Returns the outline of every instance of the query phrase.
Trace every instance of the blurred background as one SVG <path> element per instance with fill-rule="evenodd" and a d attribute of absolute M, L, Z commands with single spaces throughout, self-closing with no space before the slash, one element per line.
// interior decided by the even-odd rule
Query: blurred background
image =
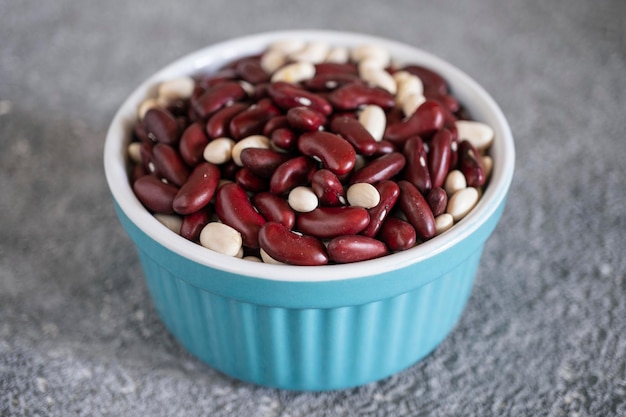
<path fill-rule="evenodd" d="M 622 416 L 626 415 L 626 185 L 626 151 L 624 107 L 626 103 L 626 2 L 621 0 L 425 1 L 274 1 L 256 2 L 204 0 L 133 2 L 0 0 L 0 367 L 0 416 L 126 415 L 157 416 L 211 415 L 216 416 Z M 257 387 L 230 379 L 198 362 L 173 340 L 155 315 L 133 247 L 117 222 L 103 174 L 102 149 L 108 125 L 117 107 L 141 81 L 174 59 L 216 42 L 251 33 L 292 28 L 333 29 L 367 33 L 411 44 L 446 59 L 482 84 L 501 106 L 510 123 L 517 145 L 516 172 L 505 216 L 486 246 L 474 291 L 461 321 L 447 340 L 425 360 L 386 380 L 355 389 L 325 393 L 293 393 Z"/>

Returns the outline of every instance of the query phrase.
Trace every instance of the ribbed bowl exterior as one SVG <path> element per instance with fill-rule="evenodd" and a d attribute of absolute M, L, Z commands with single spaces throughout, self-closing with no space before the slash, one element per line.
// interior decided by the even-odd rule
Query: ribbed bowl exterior
<path fill-rule="evenodd" d="M 419 361 L 442 342 L 457 322 L 469 297 L 484 245 L 501 217 L 513 174 L 515 153 L 512 135 L 505 117 L 493 99 L 472 79 L 445 61 L 410 46 L 361 34 L 307 30 L 277 32 L 248 36 L 213 45 L 184 57 L 159 71 L 140 85 L 119 108 L 108 131 L 105 147 L 105 171 L 120 222 L 136 246 L 154 304 L 167 328 L 192 353 L 212 367 L 232 377 L 262 385 L 294 390 L 327 390 L 353 387 L 387 377 Z M 137 200 L 128 182 L 127 146 L 139 103 L 153 94 L 161 81 L 205 70 L 217 69 L 225 62 L 247 54 L 257 53 L 273 41 L 290 38 L 338 42 L 347 45 L 376 43 L 386 48 L 394 56 L 432 68 L 448 80 L 451 89 L 475 118 L 493 127 L 497 140 L 490 150 L 494 163 L 490 183 L 475 208 L 452 229 L 410 250 L 355 264 L 302 267 L 259 264 L 226 257 L 203 248 L 167 230 Z"/>
<path fill-rule="evenodd" d="M 153 301 L 168 329 L 189 351 L 212 367 L 232 377 L 261 385 L 296 390 L 325 390 L 352 387 L 387 377 L 411 365 L 428 354 L 441 343 L 460 317 L 470 293 L 481 253 L 479 248 L 444 276 L 412 291 L 390 298 L 361 305 L 320 309 L 300 309 L 273 307 L 242 302 L 200 289 L 173 275 L 167 268 L 144 251 L 138 250 Z"/>
<path fill-rule="evenodd" d="M 466 246 L 453 247 L 436 259 L 434 266 L 416 266 L 389 273 L 384 277 L 374 277 L 381 295 L 396 280 L 422 282 L 401 293 L 375 299 L 368 293 L 368 302 L 349 304 L 350 300 L 358 299 L 359 285 L 368 286 L 367 281 L 353 281 L 345 288 L 347 304 L 316 308 L 307 305 L 308 298 L 320 304 L 324 294 L 337 292 L 333 287 L 325 288 L 325 283 L 315 282 L 316 292 L 303 286 L 299 292 L 299 283 L 290 283 L 254 280 L 261 283 L 254 291 L 254 297 L 245 292 L 245 283 L 237 283 L 238 278 L 208 267 L 197 269 L 197 264 L 157 244 L 132 224 L 118 207 L 118 216 L 135 244 L 153 302 L 167 328 L 186 349 L 210 366 L 232 377 L 265 386 L 302 391 L 316 391 L 349 388 L 385 378 L 417 362 L 437 347 L 451 331 L 459 319 L 470 295 L 486 237 L 491 233 L 501 213 L 500 208 L 491 222 L 484 226 Z M 302 293 L 280 305 L 273 305 L 254 301 L 280 291 L 281 286 L 286 294 Z M 225 289 L 220 284 L 221 280 L 236 282 L 234 287 Z M 305 306 L 301 308 L 293 306 L 300 302 Z"/>

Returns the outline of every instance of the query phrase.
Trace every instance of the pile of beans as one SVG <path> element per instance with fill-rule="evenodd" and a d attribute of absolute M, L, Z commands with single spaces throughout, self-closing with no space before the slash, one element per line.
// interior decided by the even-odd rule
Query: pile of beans
<path fill-rule="evenodd" d="M 224 254 L 257 261 L 303 265 L 319 265 L 362 261 L 405 250 L 444 232 L 469 213 L 479 199 L 491 171 L 492 158 L 487 154 L 495 135 L 490 126 L 471 120 L 439 74 L 420 65 L 394 65 L 388 52 L 376 45 L 361 45 L 349 48 L 322 43 L 287 40 L 273 43 L 263 53 L 238 59 L 213 73 L 167 80 L 159 85 L 157 95 L 141 103 L 128 152 L 133 165 L 129 178 L 137 198 L 157 219 L 178 234 L 205 247 Z"/>

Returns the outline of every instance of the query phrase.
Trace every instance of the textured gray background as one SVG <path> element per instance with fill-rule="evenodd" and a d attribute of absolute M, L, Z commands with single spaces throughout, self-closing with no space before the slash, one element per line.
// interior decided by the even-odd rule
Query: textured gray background
<path fill-rule="evenodd" d="M 291 416 L 626 416 L 626 121 L 626 29 L 626 3 L 622 0 L 560 0 L 433 2 L 409 0 L 382 3 L 368 0 L 330 1 L 266 1 L 255 4 L 238 1 L 153 1 L 149 2 L 0 0 L 0 417 L 9 416 Z M 388 37 L 416 45 L 453 62 L 483 84 L 503 108 L 517 140 L 517 168 L 507 209 L 498 228 L 487 244 L 476 285 L 463 318 L 448 339 L 430 357 L 394 377 L 356 389 L 318 394 L 282 392 L 237 382 L 206 367 L 179 347 L 155 316 L 133 248 L 117 222 L 104 178 L 101 157 L 105 132 L 117 106 L 140 81 L 170 61 L 203 46 L 238 35 L 285 28 L 345 29 Z"/>

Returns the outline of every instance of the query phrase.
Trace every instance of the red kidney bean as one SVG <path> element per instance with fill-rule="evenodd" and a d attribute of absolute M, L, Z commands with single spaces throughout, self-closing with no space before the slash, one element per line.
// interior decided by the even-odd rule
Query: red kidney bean
<path fill-rule="evenodd" d="M 181 157 L 186 164 L 190 166 L 194 166 L 203 161 L 203 155 L 204 149 L 209 142 L 201 123 L 196 122 L 191 124 L 184 130 L 179 142 L 178 149 Z"/>
<path fill-rule="evenodd" d="M 436 217 L 445 212 L 447 205 L 448 200 L 446 191 L 440 187 L 436 187 L 431 189 L 426 196 L 426 199 L 431 210 L 434 216 Z"/>
<path fill-rule="evenodd" d="M 350 172 L 356 163 L 356 153 L 352 145 L 340 136 L 335 134 L 323 131 L 305 132 L 299 138 L 297 144 L 298 149 L 302 154 L 319 158 L 322 162 L 323 166 L 339 176 Z"/>
<path fill-rule="evenodd" d="M 262 178 L 270 178 L 274 172 L 280 165 L 293 157 L 292 155 L 285 153 L 275 151 L 271 149 L 257 148 L 244 148 L 241 153 L 240 156 L 243 166 L 247 168 L 256 175 Z"/>
<path fill-rule="evenodd" d="M 177 152 L 172 146 L 160 143 L 157 143 L 153 149 L 153 154 L 154 162 L 157 168 L 159 175 L 166 179 L 167 181 L 179 186 L 185 183 L 189 175 L 189 169 Z"/>
<path fill-rule="evenodd" d="M 332 120 L 330 127 L 332 131 L 338 134 L 349 142 L 355 149 L 356 153 L 366 156 L 371 156 L 377 151 L 377 143 L 376 141 L 365 127 L 355 118 L 343 116 L 344 117 L 337 117 Z"/>
<path fill-rule="evenodd" d="M 355 110 L 364 105 L 369 104 L 377 105 L 385 109 L 389 109 L 395 106 L 395 99 L 394 95 L 383 89 L 378 87 L 371 87 L 362 83 L 355 82 L 343 86 L 332 91 L 329 95 L 329 100 L 335 109 L 340 110 Z"/>
<path fill-rule="evenodd" d="M 197 77 L 197 85 L 202 88 L 203 91 L 212 87 L 216 85 L 221 84 L 225 82 L 232 81 L 237 79 L 237 75 L 234 68 L 224 68 L 213 74 L 204 74 Z"/>
<path fill-rule="evenodd" d="M 419 136 L 427 138 L 442 128 L 445 120 L 443 107 L 438 102 L 426 100 L 408 119 L 387 126 L 383 138 L 397 145 L 402 145 L 410 136 Z"/>
<path fill-rule="evenodd" d="M 327 250 L 329 258 L 336 263 L 349 263 L 363 261 L 378 258 L 387 255 L 389 252 L 384 243 L 376 239 L 370 237 L 359 235 L 348 235 L 344 236 L 339 236 L 333 239 L 328 243 Z"/>
<path fill-rule="evenodd" d="M 436 232 L 434 217 L 448 210 L 448 196 L 442 186 L 450 169 L 459 169 L 467 179 L 468 186 L 480 187 L 485 181 L 480 154 L 469 143 L 461 145 L 456 126 L 457 119 L 469 119 L 467 112 L 449 92 L 445 80 L 438 74 L 417 64 L 402 68 L 422 79 L 426 101 L 410 117 L 405 117 L 393 94 L 381 88 L 369 85 L 360 78 L 357 63 L 343 64 L 327 63 L 315 64 L 316 75 L 298 83 L 272 82 L 260 65 L 261 54 L 233 60 L 216 74 L 198 76 L 191 98 L 169 103 L 166 108 L 150 109 L 134 127 L 133 138 L 139 140 L 141 162 L 128 174 L 137 198 L 152 212 L 182 214 L 181 236 L 198 242 L 200 231 L 210 219 L 213 198 L 219 219 L 242 233 L 245 252 L 259 255 L 259 241 L 263 232 L 269 237 L 266 253 L 277 261 L 296 264 L 317 264 L 351 262 L 369 259 L 412 247 L 417 241 L 430 239 Z M 270 138 L 274 146 L 288 151 L 248 148 L 241 152 L 242 168 L 232 161 L 216 166 L 203 160 L 203 152 L 210 139 L 228 137 L 238 140 L 259 133 Z M 382 142 L 378 142 L 358 121 L 358 109 L 367 103 L 383 107 L 387 118 Z M 370 209 L 346 205 L 345 187 L 358 183 L 374 184 L 381 201 Z M 297 185 L 309 186 L 317 196 L 319 206 L 310 213 L 295 213 L 284 196 Z M 389 215 L 397 207 L 406 215 L 406 221 Z M 217 189 L 220 178 L 237 181 Z M 355 171 L 358 154 L 364 164 Z M 244 81 L 253 85 L 253 92 L 248 93 Z M 322 238 L 331 240 L 326 247 L 320 242 Z M 394 68 L 385 68 L 390 75 Z"/>
<path fill-rule="evenodd" d="M 430 143 L 430 150 L 428 156 L 428 167 L 430 176 L 432 183 L 432 187 L 442 187 L 445 181 L 447 175 L 450 169 L 450 159 L 452 139 L 451 133 L 447 129 L 442 129 L 434 136 Z"/>
<path fill-rule="evenodd" d="M 434 216 L 426 200 L 415 186 L 406 180 L 402 180 L 397 183 L 400 188 L 400 194 L 398 203 L 402 211 L 405 215 L 408 221 L 415 229 L 418 236 L 423 240 L 427 240 L 435 236 L 436 229 Z"/>
<path fill-rule="evenodd" d="M 338 207 L 319 207 L 309 212 L 298 214 L 296 221 L 296 229 L 305 234 L 324 239 L 332 238 L 337 236 L 349 234 L 358 234 L 368 225 L 370 218 L 368 211 L 362 207 L 346 206 Z"/>
<path fill-rule="evenodd" d="M 396 148 L 394 144 L 388 141 L 384 140 L 377 142 L 377 148 L 374 154 L 374 156 L 380 156 L 382 155 L 391 153 L 396 151 Z"/>
<path fill-rule="evenodd" d="M 398 152 L 393 152 L 379 157 L 371 161 L 353 174 L 350 178 L 350 184 L 359 183 L 366 183 L 375 184 L 390 179 L 402 171 L 406 163 L 406 159 L 404 155 Z"/>
<path fill-rule="evenodd" d="M 458 149 L 459 145 L 458 136 L 456 133 L 456 128 L 453 128 L 455 129 L 450 131 L 453 133 L 453 137 L 451 145 L 450 162 L 450 167 L 452 168 L 457 166 L 458 164 Z"/>
<path fill-rule="evenodd" d="M 192 96 L 191 104 L 198 115 L 203 119 L 208 117 L 229 104 L 243 99 L 247 97 L 247 94 L 239 82 L 233 81 L 227 81 L 215 85 L 209 88 L 200 96 L 195 100 Z"/>
<path fill-rule="evenodd" d="M 338 206 L 346 204 L 345 191 L 343 185 L 336 175 L 331 171 L 327 169 L 321 169 L 316 171 L 311 178 L 311 186 L 313 191 L 317 196 L 319 200 L 319 204 L 323 206 Z"/>
<path fill-rule="evenodd" d="M 218 218 L 224 223 L 232 227 L 241 233 L 244 245 L 248 247 L 255 248 L 259 247 L 258 236 L 261 227 L 266 222 L 262 215 L 258 213 L 250 201 L 246 192 L 241 186 L 236 183 L 229 183 L 221 186 L 216 193 L 215 208 Z"/>
<path fill-rule="evenodd" d="M 142 142 L 140 146 L 140 153 L 142 164 L 146 172 L 154 174 L 158 177 L 160 175 L 156 172 L 157 168 L 154 162 L 153 150 L 154 146 L 153 142 L 149 141 L 150 142 Z"/>
<path fill-rule="evenodd" d="M 259 101 L 261 99 L 265 98 L 269 98 L 268 88 L 270 84 L 269 82 L 267 83 L 263 83 L 255 85 L 254 86 L 252 93 L 250 94 L 250 98 L 255 101 Z"/>
<path fill-rule="evenodd" d="M 317 168 L 316 162 L 310 157 L 302 155 L 293 158 L 283 163 L 276 168 L 270 179 L 270 192 L 277 195 L 286 193 L 296 186 L 305 185 L 309 182 L 310 177 Z"/>
<path fill-rule="evenodd" d="M 267 178 L 263 178 L 253 173 L 249 168 L 243 167 L 236 172 L 235 177 L 235 182 L 237 183 L 248 192 L 254 193 L 268 190 L 269 186 L 269 182 Z"/>
<path fill-rule="evenodd" d="M 179 124 L 175 117 L 168 111 L 160 108 L 152 108 L 145 113 L 143 120 L 143 126 L 148 137 L 155 142 L 171 145 L 177 145 L 180 135 L 180 129 Z"/>
<path fill-rule="evenodd" d="M 410 182 L 423 194 L 427 194 L 432 187 L 432 183 L 428 167 L 428 156 L 425 145 L 419 136 L 413 136 L 407 140 L 403 148 L 403 153 L 407 161 L 405 167 L 404 178 Z"/>
<path fill-rule="evenodd" d="M 446 94 L 448 93 L 448 88 L 445 79 L 437 73 L 429 69 L 419 65 L 407 65 L 401 69 L 419 77 L 423 84 L 425 93 Z"/>
<path fill-rule="evenodd" d="M 288 128 L 278 128 L 271 133 L 270 139 L 273 145 L 274 145 L 278 148 L 285 150 L 292 150 L 296 148 L 298 136 L 292 129 Z"/>
<path fill-rule="evenodd" d="M 386 111 L 386 125 L 388 126 L 401 122 L 405 117 L 404 111 L 403 111 L 401 107 L 398 106 L 393 108 Z"/>
<path fill-rule="evenodd" d="M 230 120 L 229 127 L 230 137 L 236 140 L 249 136 L 262 133 L 265 123 L 272 118 L 280 114 L 280 112 L 273 104 L 270 99 L 261 99 L 256 106 L 254 105 L 243 111 L 238 113 Z"/>
<path fill-rule="evenodd" d="M 309 107 L 327 116 L 331 114 L 333 109 L 330 103 L 319 95 L 315 94 L 291 84 L 282 81 L 271 83 L 268 88 L 268 93 L 277 106 L 285 110 L 293 107 L 304 106 Z"/>
<path fill-rule="evenodd" d="M 133 188 L 135 194 L 141 203 L 149 210 L 156 213 L 169 214 L 174 213 L 173 206 L 173 201 L 178 191 L 178 187 L 163 182 L 153 175 L 146 175 L 134 181 Z"/>
<path fill-rule="evenodd" d="M 280 128 L 289 128 L 289 123 L 286 115 L 279 115 L 268 120 L 265 124 L 263 128 L 262 134 L 265 136 L 270 137 L 272 133 L 276 130 Z"/>
<path fill-rule="evenodd" d="M 137 141 L 153 143 L 153 141 L 149 138 L 147 133 L 144 127 L 143 123 L 136 123 L 133 129 L 133 135 L 134 139 L 139 140 Z"/>
<path fill-rule="evenodd" d="M 173 208 L 177 213 L 185 215 L 190 214 L 199 210 L 207 205 L 213 197 L 220 179 L 220 171 L 218 167 L 208 162 L 203 162 L 195 167 L 184 184 L 180 188 L 173 202 Z"/>
<path fill-rule="evenodd" d="M 180 234 L 183 237 L 191 241 L 198 242 L 201 231 L 211 219 L 212 210 L 209 205 L 202 209 L 194 213 L 183 216 L 181 225 Z"/>
<path fill-rule="evenodd" d="M 296 214 L 285 199 L 269 192 L 261 192 L 256 194 L 252 198 L 252 202 L 259 212 L 268 222 L 276 222 L 283 225 L 289 229 L 293 228 L 295 224 Z"/>
<path fill-rule="evenodd" d="M 442 106 L 448 110 L 451 115 L 457 112 L 460 108 L 458 100 L 454 97 L 448 94 L 440 94 L 432 92 L 426 92 L 424 97 L 428 100 L 438 101 Z"/>
<path fill-rule="evenodd" d="M 358 75 L 358 69 L 356 65 L 352 63 L 342 63 L 325 62 L 321 63 L 315 64 L 315 75 L 324 75 L 331 74 L 329 75 L 339 74 L 343 74 Z"/>
<path fill-rule="evenodd" d="M 246 55 L 235 59 L 228 62 L 228 63 L 224 64 L 220 71 L 228 70 L 233 71 L 236 73 L 236 68 L 243 62 L 254 60 L 260 61 L 262 54 L 253 54 L 251 55 Z"/>
<path fill-rule="evenodd" d="M 311 236 L 301 235 L 294 233 L 282 224 L 273 222 L 268 222 L 260 229 L 259 236 L 260 247 L 270 256 L 274 259 L 280 262 L 293 265 L 311 266 L 327 264 L 329 259 L 324 244 L 319 240 Z"/>
<path fill-rule="evenodd" d="M 465 176 L 468 187 L 479 187 L 484 185 L 486 179 L 480 156 L 480 155 L 472 144 L 466 140 L 462 140 L 459 145 L 458 152 L 458 167 Z"/>
<path fill-rule="evenodd" d="M 326 74 L 317 74 L 311 79 L 303 81 L 302 83 L 304 87 L 311 91 L 330 91 L 347 84 L 354 82 L 362 82 L 357 74 L 337 73 L 328 73 Z"/>
<path fill-rule="evenodd" d="M 138 179 L 144 176 L 144 175 L 148 175 L 149 173 L 145 168 L 143 164 L 137 164 L 133 166 L 132 166 L 131 170 L 129 174 L 129 180 L 132 185 L 137 179 Z"/>
<path fill-rule="evenodd" d="M 300 131 L 317 131 L 326 124 L 326 116 L 316 111 L 304 106 L 290 108 L 286 115 L 290 127 Z"/>
<path fill-rule="evenodd" d="M 167 105 L 166 108 L 169 112 L 177 118 L 181 118 L 186 119 L 187 114 L 189 109 L 189 103 L 190 103 L 188 99 L 177 99 Z"/>
<path fill-rule="evenodd" d="M 252 57 L 250 58 L 241 60 L 236 64 L 234 68 L 236 73 L 241 79 L 254 85 L 270 81 L 270 76 L 263 69 L 260 64 L 260 59 L 257 57 Z"/>
<path fill-rule="evenodd" d="M 229 125 L 233 117 L 245 110 L 249 107 L 249 104 L 242 102 L 236 102 L 219 110 L 209 117 L 205 127 L 206 132 L 209 138 L 213 139 L 221 137 L 230 137 Z"/>
<path fill-rule="evenodd" d="M 395 217 L 389 216 L 383 223 L 380 232 L 378 236 L 388 247 L 391 251 L 400 251 L 408 249 L 416 245 L 417 238 L 415 229 L 412 225 L 405 221 Z"/>
<path fill-rule="evenodd" d="M 398 184 L 392 181 L 384 181 L 375 185 L 380 195 L 380 201 L 378 205 L 368 210 L 370 217 L 369 225 L 360 233 L 366 236 L 373 237 L 378 233 L 382 224 L 394 207 L 399 197 L 400 191 Z"/>

